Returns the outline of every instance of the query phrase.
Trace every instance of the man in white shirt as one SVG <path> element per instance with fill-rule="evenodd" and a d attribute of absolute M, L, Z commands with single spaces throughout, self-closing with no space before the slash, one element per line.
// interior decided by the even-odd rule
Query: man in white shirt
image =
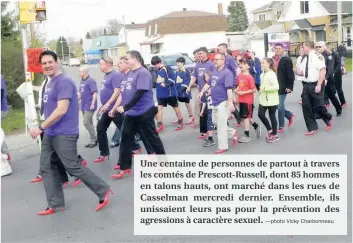
<path fill-rule="evenodd" d="M 315 117 L 315 112 L 322 118 L 326 125 L 326 131 L 329 131 L 332 127 L 332 116 L 327 110 L 324 103 L 324 97 L 325 81 L 326 69 L 324 57 L 320 53 L 316 53 L 314 47 L 314 42 L 310 41 L 305 41 L 303 47 L 305 56 L 301 63 L 300 68 L 296 68 L 295 72 L 298 76 L 302 76 L 303 78 L 302 106 L 304 119 L 307 127 L 308 131 L 305 135 L 309 136 L 314 134 L 318 130 L 318 126 Z"/>

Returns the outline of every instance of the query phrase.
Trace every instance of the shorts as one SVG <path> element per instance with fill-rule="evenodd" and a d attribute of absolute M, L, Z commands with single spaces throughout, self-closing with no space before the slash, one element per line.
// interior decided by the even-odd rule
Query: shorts
<path fill-rule="evenodd" d="M 169 105 L 174 108 L 177 107 L 178 107 L 178 101 L 176 97 L 169 97 L 167 98 L 162 98 L 158 99 L 158 105 L 160 106 L 167 107 L 167 105 Z"/>
<path fill-rule="evenodd" d="M 176 99 L 180 102 L 189 104 L 190 103 L 190 99 L 186 97 L 179 97 Z"/>
<path fill-rule="evenodd" d="M 253 116 L 254 105 L 252 104 L 243 103 L 239 103 L 239 115 L 241 119 L 243 119 L 252 118 Z"/>

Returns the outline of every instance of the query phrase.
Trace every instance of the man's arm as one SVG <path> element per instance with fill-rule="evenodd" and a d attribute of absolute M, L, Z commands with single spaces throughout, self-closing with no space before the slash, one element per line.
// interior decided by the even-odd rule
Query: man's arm
<path fill-rule="evenodd" d="M 286 63 L 286 67 L 285 65 L 286 70 L 287 82 L 287 86 L 286 88 L 291 90 L 292 92 L 293 90 L 295 78 L 295 76 L 293 68 L 293 63 L 291 59 L 289 57 L 287 62 Z"/>
<path fill-rule="evenodd" d="M 341 73 L 341 59 L 337 52 L 334 52 L 333 54 L 335 63 L 334 64 L 334 74 L 336 75 L 340 75 Z"/>
<path fill-rule="evenodd" d="M 94 92 L 92 98 L 91 106 L 95 106 L 95 105 L 97 98 L 97 92 Z"/>
<path fill-rule="evenodd" d="M 122 101 L 122 95 L 119 95 L 119 96 L 116 101 L 112 109 L 113 111 L 117 109 L 120 105 Z"/>
<path fill-rule="evenodd" d="M 322 67 L 324 68 L 321 68 L 318 82 L 318 85 L 321 86 L 324 81 L 326 77 L 326 67 Z"/>
<path fill-rule="evenodd" d="M 70 104 L 70 100 L 68 99 L 62 99 L 57 102 L 57 107 L 51 114 L 41 125 L 42 129 L 46 129 L 52 126 L 62 118 L 66 113 Z"/>

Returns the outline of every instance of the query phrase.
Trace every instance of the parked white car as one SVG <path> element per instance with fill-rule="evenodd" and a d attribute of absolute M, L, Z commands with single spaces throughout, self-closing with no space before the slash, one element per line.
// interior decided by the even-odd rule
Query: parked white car
<path fill-rule="evenodd" d="M 80 60 L 77 58 L 71 58 L 69 61 L 69 67 L 75 66 L 79 67 L 80 65 Z"/>

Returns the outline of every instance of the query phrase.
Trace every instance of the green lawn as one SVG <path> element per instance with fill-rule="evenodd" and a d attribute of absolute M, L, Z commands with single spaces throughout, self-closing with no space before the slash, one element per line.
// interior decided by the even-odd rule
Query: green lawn
<path fill-rule="evenodd" d="M 352 72 L 352 58 L 350 57 L 351 58 L 347 58 L 345 62 L 345 68 L 347 72 Z"/>
<path fill-rule="evenodd" d="M 5 119 L 1 121 L 1 126 L 5 133 L 8 134 L 19 132 L 21 132 L 25 130 L 25 114 L 24 109 L 13 109 L 8 112 L 6 117 Z"/>

